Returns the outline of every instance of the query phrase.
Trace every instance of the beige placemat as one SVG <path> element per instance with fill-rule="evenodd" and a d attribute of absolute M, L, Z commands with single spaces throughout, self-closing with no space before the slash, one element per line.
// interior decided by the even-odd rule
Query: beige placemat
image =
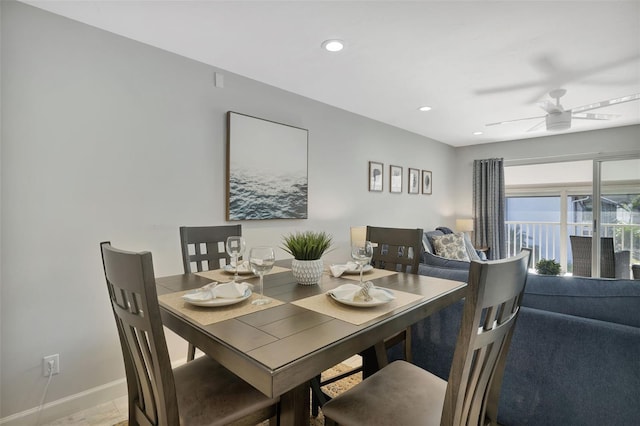
<path fill-rule="evenodd" d="M 223 269 L 217 269 L 213 270 L 199 272 L 195 272 L 195 274 L 214 281 L 221 282 L 228 282 L 233 280 L 233 274 L 225 272 Z M 264 275 L 269 275 L 289 271 L 290 269 L 278 266 L 274 266 L 272 270 Z M 242 281 L 257 277 L 252 274 L 238 274 L 239 281 Z"/>
<path fill-rule="evenodd" d="M 356 325 L 360 325 L 408 304 L 424 298 L 425 296 L 393 290 L 396 299 L 388 303 L 374 307 L 369 307 L 365 308 L 346 305 L 336 301 L 326 294 L 317 295 L 291 302 L 292 304 L 342 320 Z"/>
<path fill-rule="evenodd" d="M 397 274 L 397 272 L 388 270 L 378 269 L 374 268 L 371 272 L 363 273 L 363 280 L 371 280 L 391 275 Z M 339 277 L 341 278 L 358 281 L 360 280 L 360 274 L 343 274 Z M 329 275 L 333 276 L 330 271 L 326 271 Z"/>
<path fill-rule="evenodd" d="M 271 303 L 264 305 L 254 305 L 250 303 L 261 295 L 254 293 L 246 300 L 237 304 L 218 307 L 199 307 L 190 304 L 181 299 L 181 296 L 192 290 L 190 290 L 166 294 L 158 297 L 161 304 L 165 307 L 173 311 L 188 317 L 203 325 L 208 325 L 277 306 L 282 305 L 284 302 L 265 296 L 265 298 L 270 299 Z"/>

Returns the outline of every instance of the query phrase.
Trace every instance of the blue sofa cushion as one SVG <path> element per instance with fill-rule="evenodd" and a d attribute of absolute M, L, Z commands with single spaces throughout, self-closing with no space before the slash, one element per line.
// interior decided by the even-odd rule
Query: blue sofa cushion
<path fill-rule="evenodd" d="M 502 387 L 497 421 L 504 425 L 565 425 L 588 426 L 613 425 L 636 425 L 640 423 L 640 405 L 638 401 L 640 389 L 640 363 L 637 358 L 640 351 L 640 329 L 601 321 L 527 308 L 523 308 L 517 323 L 507 361 Z"/>
<path fill-rule="evenodd" d="M 523 306 L 599 320 L 612 322 L 636 327 L 640 327 L 640 281 L 632 280 L 601 279 L 580 277 L 566 277 L 529 274 L 523 301 Z"/>
<path fill-rule="evenodd" d="M 442 262 L 438 259 L 434 259 L 438 256 L 433 255 L 435 264 L 436 263 L 444 266 L 440 266 L 421 264 L 419 265 L 418 274 L 428 276 L 432 276 L 437 278 L 441 278 L 464 282 L 468 281 L 469 263 L 465 269 L 457 266 L 449 267 L 443 265 L 451 264 L 450 262 L 465 263 L 451 260 L 448 262 Z"/>
<path fill-rule="evenodd" d="M 523 307 L 514 332 L 503 380 L 498 415 L 499 424 L 506 426 L 536 425 L 600 426 L 605 425 L 635 425 L 640 417 L 640 405 L 637 401 L 640 384 L 640 362 L 636 359 L 640 349 L 640 329 L 612 323 Z M 461 320 L 463 303 L 459 302 L 436 313 L 413 326 L 412 331 L 414 363 L 444 379 L 448 378 Z"/>
<path fill-rule="evenodd" d="M 640 281 L 551 276 L 529 274 L 521 313 L 515 328 L 503 379 L 498 416 L 499 423 L 506 426 L 517 425 L 567 425 L 571 426 L 640 425 L 640 360 Z M 412 325 L 413 363 L 447 380 L 462 316 L 463 302 L 460 301 Z M 468 271 L 421 265 L 420 274 L 463 281 L 468 280 Z"/>

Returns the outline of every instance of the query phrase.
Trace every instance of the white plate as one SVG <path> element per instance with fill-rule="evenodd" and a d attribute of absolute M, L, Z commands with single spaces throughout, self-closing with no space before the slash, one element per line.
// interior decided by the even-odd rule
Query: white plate
<path fill-rule="evenodd" d="M 242 302 L 250 297 L 252 293 L 250 289 L 247 288 L 244 295 L 240 297 L 236 298 L 217 298 L 208 300 L 198 301 L 187 300 L 183 299 L 186 302 L 196 306 L 207 307 L 217 307 L 230 305 Z"/>
<path fill-rule="evenodd" d="M 224 271 L 225 272 L 231 274 L 235 274 L 235 269 L 236 268 L 231 265 L 225 265 L 223 269 Z M 241 267 L 242 268 L 238 271 L 238 275 L 246 275 L 253 274 L 253 272 L 249 269 L 245 270 L 245 269 Z"/>
<path fill-rule="evenodd" d="M 356 270 L 347 270 L 343 273 L 345 274 L 350 275 L 356 274 L 360 274 L 360 272 L 359 268 L 354 269 Z M 368 264 L 363 267 L 363 273 L 367 273 L 372 271 L 374 269 L 372 265 Z"/>
<path fill-rule="evenodd" d="M 326 293 L 337 302 L 356 307 L 372 307 L 382 305 L 390 302 L 394 299 L 387 301 L 373 300 L 368 302 L 362 301 L 352 301 L 339 299 L 335 297 L 331 291 Z M 387 293 L 391 296 L 395 296 L 391 290 L 384 288 L 378 287 L 374 287 L 375 289 L 383 291 Z"/>

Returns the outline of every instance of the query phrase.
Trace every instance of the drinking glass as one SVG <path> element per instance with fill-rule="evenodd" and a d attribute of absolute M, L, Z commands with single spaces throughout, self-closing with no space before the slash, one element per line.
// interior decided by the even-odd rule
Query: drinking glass
<path fill-rule="evenodd" d="M 360 266 L 360 285 L 363 286 L 363 270 L 364 266 L 370 262 L 372 258 L 373 254 L 373 247 L 370 241 L 361 241 L 353 244 L 351 250 L 351 256 L 355 263 Z"/>
<path fill-rule="evenodd" d="M 275 250 L 271 247 L 255 247 L 250 250 L 249 260 L 251 267 L 253 273 L 259 276 L 259 289 L 260 297 L 251 303 L 257 305 L 262 305 L 270 303 L 270 299 L 264 298 L 263 291 L 263 284 L 264 274 L 271 270 L 275 262 Z"/>
<path fill-rule="evenodd" d="M 226 241 L 226 251 L 229 255 L 234 261 L 235 267 L 235 271 L 233 279 L 233 282 L 237 282 L 238 278 L 238 266 L 239 268 L 238 260 L 240 256 L 244 254 L 246 248 L 246 244 L 244 238 L 240 236 L 229 236 Z"/>

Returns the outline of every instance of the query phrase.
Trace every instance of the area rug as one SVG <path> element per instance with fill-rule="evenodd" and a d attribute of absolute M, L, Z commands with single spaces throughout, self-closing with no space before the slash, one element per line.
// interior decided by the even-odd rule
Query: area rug
<path fill-rule="evenodd" d="M 329 396 L 333 397 L 346 390 L 354 386 L 362 380 L 362 373 L 358 373 L 356 374 L 330 384 L 322 388 Z M 322 380 L 325 380 L 329 378 L 340 374 L 352 368 L 345 364 L 338 364 L 338 365 L 322 373 Z M 321 411 L 317 417 L 310 417 L 310 426 L 324 426 L 324 418 Z M 123 421 L 112 425 L 115 426 L 128 426 L 128 421 Z M 270 423 L 267 420 L 258 426 L 266 426 Z"/>

